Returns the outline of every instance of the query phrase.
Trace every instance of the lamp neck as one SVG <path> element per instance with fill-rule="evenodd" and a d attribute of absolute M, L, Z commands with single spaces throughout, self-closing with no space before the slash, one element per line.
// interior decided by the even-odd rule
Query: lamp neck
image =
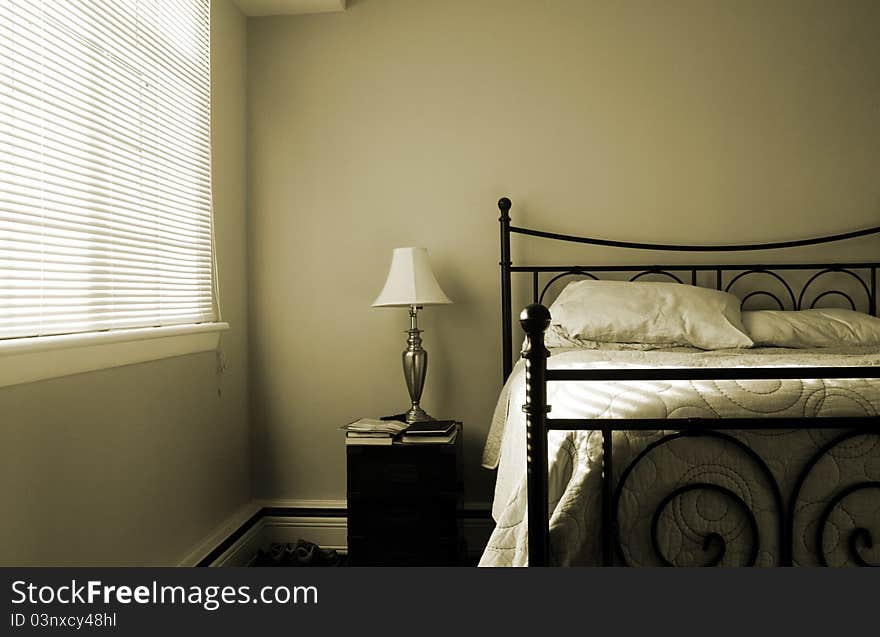
<path fill-rule="evenodd" d="M 419 331 L 418 324 L 418 312 L 421 306 L 412 305 L 409 307 L 410 327 L 410 331 Z"/>

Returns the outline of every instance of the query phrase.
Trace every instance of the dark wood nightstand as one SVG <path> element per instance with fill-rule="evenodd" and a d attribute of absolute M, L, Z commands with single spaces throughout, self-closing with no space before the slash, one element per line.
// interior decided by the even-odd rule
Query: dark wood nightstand
<path fill-rule="evenodd" d="M 395 444 L 387 446 L 349 445 L 347 449 L 348 558 L 351 565 L 454 565 L 463 563 L 464 547 L 458 511 L 462 508 L 463 479 L 462 474 L 462 431 L 458 424 L 458 434 L 452 444 Z"/>

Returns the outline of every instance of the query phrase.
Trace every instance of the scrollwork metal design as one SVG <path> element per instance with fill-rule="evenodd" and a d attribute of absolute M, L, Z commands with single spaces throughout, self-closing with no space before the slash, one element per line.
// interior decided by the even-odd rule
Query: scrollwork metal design
<path fill-rule="evenodd" d="M 830 290 L 821 293 L 814 298 L 810 306 L 811 309 L 815 308 L 817 303 L 823 298 L 829 296 L 840 296 L 847 300 L 850 305 L 851 309 L 855 311 L 857 308 L 856 303 L 850 295 L 842 291 L 834 290 Z"/>
<path fill-rule="evenodd" d="M 832 512 L 846 498 L 856 492 L 873 489 L 880 490 L 880 482 L 872 481 L 866 481 L 853 484 L 843 490 L 828 502 L 818 521 L 816 532 L 817 555 L 820 565 L 828 567 L 828 562 L 823 539 Z M 868 563 L 860 554 L 858 545 L 860 543 L 869 549 L 873 548 L 873 540 L 870 530 L 864 527 L 857 527 L 850 532 L 847 542 L 847 547 L 852 561 L 859 566 L 880 566 Z"/>
<path fill-rule="evenodd" d="M 745 454 L 759 470 L 761 475 L 769 486 L 778 517 L 777 536 L 781 555 L 784 559 L 785 530 L 784 505 L 781 491 L 770 469 L 761 457 L 744 442 L 728 434 L 713 430 L 688 430 L 668 434 L 649 444 L 626 466 L 621 475 L 613 494 L 610 514 L 616 552 L 622 564 L 628 565 L 623 549 L 620 534 L 620 502 L 625 485 L 639 463 L 657 448 L 682 438 L 713 438 L 729 443 Z M 746 502 L 735 492 L 721 485 L 705 482 L 696 482 L 680 486 L 662 499 L 653 514 L 651 524 L 651 540 L 654 551 L 659 561 L 666 566 L 674 566 L 663 554 L 658 540 L 658 525 L 663 511 L 674 499 L 692 491 L 703 490 L 714 491 L 732 500 L 744 511 L 752 533 L 752 545 L 746 564 L 750 566 L 756 562 L 761 542 L 760 533 L 755 516 Z M 702 549 L 707 551 L 714 546 L 719 547 L 716 554 L 708 561 L 707 566 L 719 565 L 726 552 L 726 541 L 720 534 L 712 532 L 703 537 Z"/>
<path fill-rule="evenodd" d="M 730 292 L 734 285 L 745 277 L 750 275 L 761 274 L 769 276 L 777 280 L 787 293 L 790 300 L 792 309 L 797 309 L 797 301 L 793 290 L 786 280 L 776 272 L 763 268 L 747 269 L 733 277 L 724 289 L 725 292 Z M 761 291 L 759 293 L 773 298 L 781 308 L 779 309 L 785 309 L 785 304 L 773 293 L 766 291 Z M 753 292 L 742 299 L 742 305 L 751 296 L 758 294 Z"/>
<path fill-rule="evenodd" d="M 676 498 L 692 491 L 711 491 L 716 492 L 734 501 L 745 514 L 749 524 L 753 540 L 752 548 L 746 566 L 754 566 L 757 560 L 759 548 L 759 534 L 757 522 L 753 513 L 745 501 L 733 491 L 723 486 L 711 483 L 700 482 L 686 485 L 678 488 L 663 498 L 653 514 L 651 524 L 651 540 L 654 551 L 663 565 L 671 567 L 675 565 L 665 557 L 660 546 L 658 530 L 661 516 L 666 507 Z M 710 532 L 703 539 L 702 549 L 705 553 L 713 546 L 719 547 L 717 554 L 704 565 L 708 567 L 718 566 L 723 559 L 726 552 L 726 542 L 723 536 L 714 532 Z"/>
<path fill-rule="evenodd" d="M 803 302 L 806 295 L 807 291 L 816 280 L 825 275 L 835 273 L 845 274 L 857 281 L 862 289 L 865 293 L 869 307 L 874 307 L 874 300 L 872 292 L 862 277 L 851 270 L 843 268 L 832 267 L 821 270 L 809 278 L 802 288 L 795 307 L 799 310 L 803 309 Z M 850 296 L 841 291 L 831 290 L 818 295 L 813 301 L 809 307 L 814 308 L 816 303 L 820 299 L 831 294 L 835 294 L 845 297 L 849 302 L 854 310 L 856 308 L 856 304 Z"/>
<path fill-rule="evenodd" d="M 543 304 L 544 297 L 553 283 L 565 277 L 572 276 L 583 276 L 595 280 L 599 280 L 599 277 L 598 277 L 586 270 L 572 269 L 561 273 L 551 278 L 542 288 L 539 296 L 535 300 L 536 303 Z"/>
<path fill-rule="evenodd" d="M 792 547 L 795 543 L 795 518 L 798 500 L 804 485 L 815 467 L 823 458 L 828 457 L 835 448 L 847 441 L 860 436 L 874 436 L 880 438 L 880 432 L 857 430 L 843 433 L 822 446 L 807 462 L 798 477 L 790 499 L 790 508 L 787 520 L 788 534 Z M 846 498 L 857 492 L 867 490 L 880 490 L 880 481 L 860 481 L 847 486 L 829 499 L 817 521 L 815 538 L 816 546 L 816 559 L 821 566 L 829 566 L 823 540 L 832 513 Z M 869 549 L 873 548 L 873 538 L 870 530 L 864 527 L 856 527 L 848 534 L 847 545 L 850 561 L 859 566 L 880 566 L 868 563 L 861 555 L 859 546 Z"/>

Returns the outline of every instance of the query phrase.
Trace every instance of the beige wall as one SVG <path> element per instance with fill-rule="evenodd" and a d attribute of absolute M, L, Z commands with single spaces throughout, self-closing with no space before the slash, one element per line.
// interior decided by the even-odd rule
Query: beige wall
<path fill-rule="evenodd" d="M 24 564 L 153 565 L 176 564 L 223 520 L 251 499 L 248 419 L 245 270 L 245 19 L 230 0 L 213 0 L 213 92 L 215 220 L 224 317 L 232 328 L 221 337 L 228 370 L 220 377 L 214 352 L 177 358 L 0 389 L 0 565 Z"/>
<path fill-rule="evenodd" d="M 456 305 L 425 310 L 425 345 L 431 356 L 424 406 L 432 413 L 465 420 L 469 501 L 489 500 L 492 474 L 479 468 L 479 454 L 500 381 L 497 197 L 512 197 L 515 224 L 640 241 L 720 242 L 778 240 L 876 225 L 880 208 L 880 73 L 880 2 L 743 1 L 595 2 L 580 0 L 356 0 L 344 14 L 248 20 L 250 242 L 255 456 L 259 496 L 332 500 L 345 494 L 344 448 L 338 426 L 354 417 L 395 412 L 407 403 L 398 354 L 404 345 L 405 312 L 368 307 L 382 285 L 393 246 L 422 245 L 429 248 L 439 280 Z M 634 260 L 634 256 L 585 251 L 575 261 Z M 844 258 L 867 257 L 876 244 L 861 242 Z M 516 241 L 513 254 L 541 255 Z M 819 253 L 770 256 L 791 261 Z M 658 255 L 635 255 L 651 263 Z"/>

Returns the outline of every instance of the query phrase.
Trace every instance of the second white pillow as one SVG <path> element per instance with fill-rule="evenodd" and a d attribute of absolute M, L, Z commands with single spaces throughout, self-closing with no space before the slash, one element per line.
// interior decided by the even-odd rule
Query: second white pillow
<path fill-rule="evenodd" d="M 742 312 L 743 323 L 747 332 L 756 345 L 795 348 L 818 348 L 849 345 L 859 345 L 863 346 L 880 345 L 880 319 L 867 314 L 846 309 L 834 309 L 830 308 L 795 311 L 782 311 L 768 310 Z"/>

